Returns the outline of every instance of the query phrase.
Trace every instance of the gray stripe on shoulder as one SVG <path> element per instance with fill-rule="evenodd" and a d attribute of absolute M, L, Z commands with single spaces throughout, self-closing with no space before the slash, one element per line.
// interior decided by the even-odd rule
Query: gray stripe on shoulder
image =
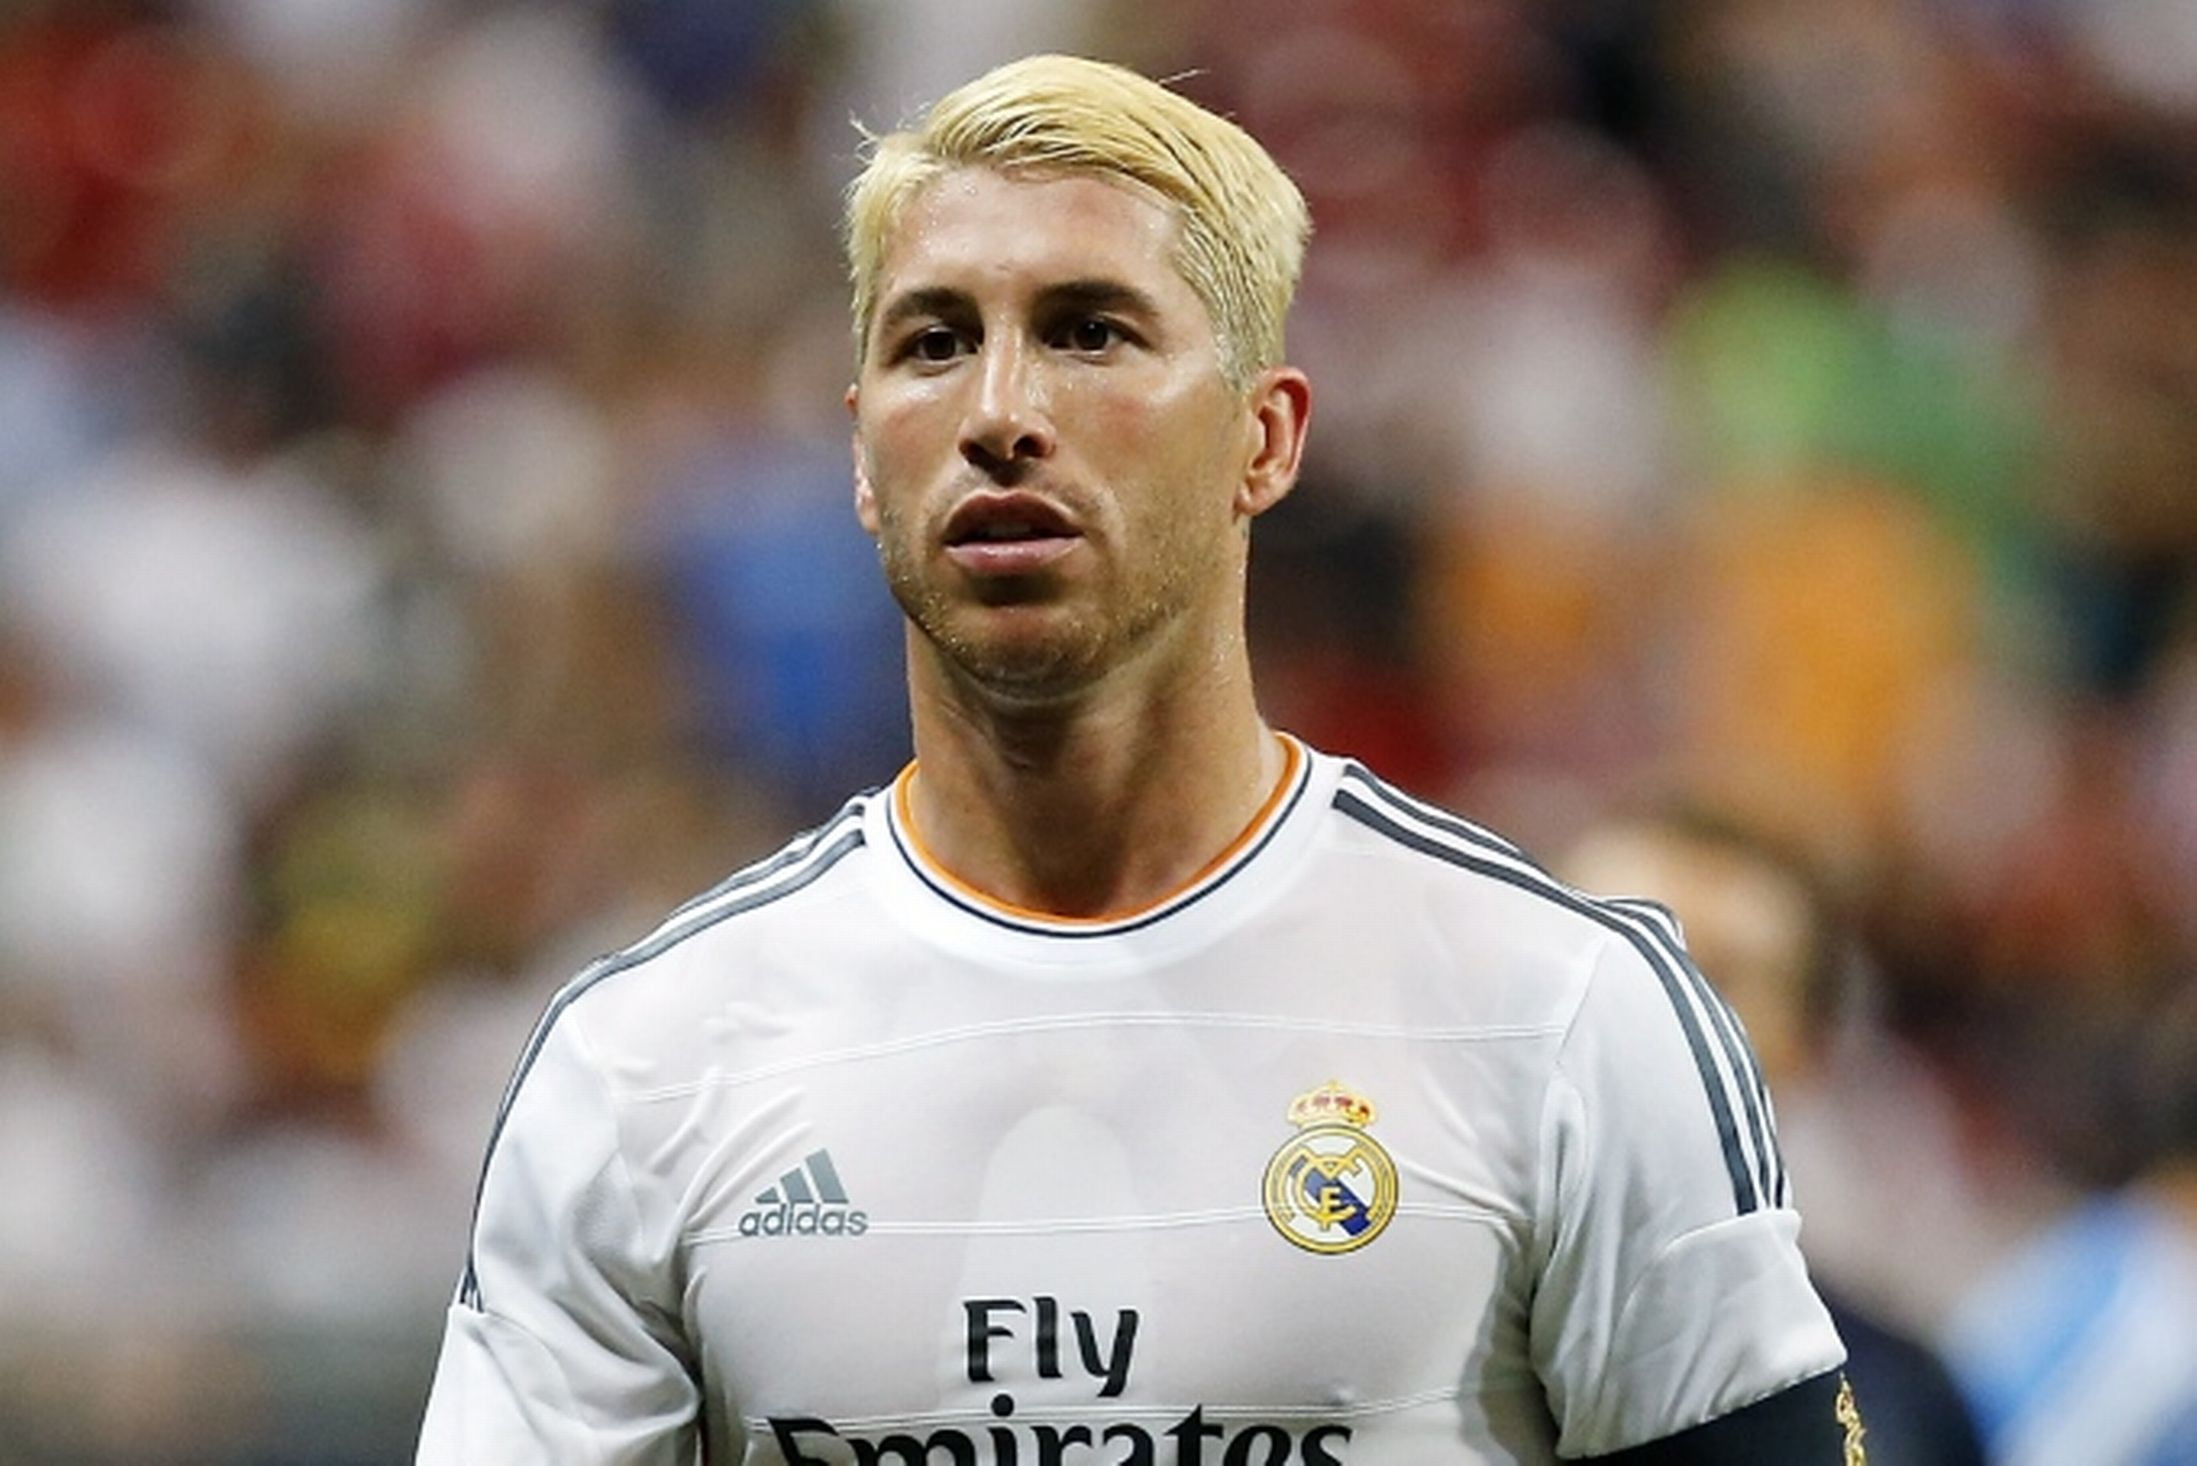
<path fill-rule="evenodd" d="M 488 1141 L 477 1185 L 465 1267 L 457 1296 L 461 1303 L 478 1310 L 482 1305 L 473 1241 L 489 1168 L 518 1094 L 557 1021 L 578 999 L 616 975 L 637 968 L 720 923 L 768 905 L 807 887 L 865 841 L 862 816 L 865 796 L 857 796 L 826 823 L 791 842 L 777 854 L 738 873 L 708 893 L 685 904 L 641 941 L 597 960 L 558 991 L 536 1023 L 507 1084 Z"/>

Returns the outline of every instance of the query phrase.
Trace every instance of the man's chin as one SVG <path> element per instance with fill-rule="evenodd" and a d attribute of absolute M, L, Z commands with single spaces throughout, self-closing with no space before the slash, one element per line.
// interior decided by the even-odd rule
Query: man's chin
<path fill-rule="evenodd" d="M 1024 624 L 959 628 L 930 638 L 943 660 L 956 676 L 998 699 L 1034 706 L 1071 699 L 1098 678 L 1104 659 L 1094 639 L 1073 626 L 1037 624 L 1046 617 L 1019 618 Z"/>
<path fill-rule="evenodd" d="M 1037 650 L 1017 649 L 1011 652 L 994 650 L 953 659 L 957 674 L 999 701 L 1033 708 L 1067 702 L 1089 687 L 1097 677 L 1088 659 Z"/>

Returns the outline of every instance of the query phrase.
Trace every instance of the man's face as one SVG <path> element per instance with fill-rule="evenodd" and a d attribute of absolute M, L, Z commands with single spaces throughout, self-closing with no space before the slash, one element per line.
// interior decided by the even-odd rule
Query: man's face
<path fill-rule="evenodd" d="M 973 167 L 948 174 L 912 201 L 886 254 L 861 374 L 848 396 L 855 419 L 857 515 L 877 541 L 890 588 L 922 636 L 954 667 L 992 689 L 1040 700 L 1078 692 L 1109 671 L 1166 647 L 1196 657 L 1205 637 L 1236 635 L 1245 549 L 1240 519 L 1264 506 L 1245 497 L 1246 472 L 1265 436 L 1259 415 L 1223 380 L 1211 317 L 1172 262 L 1177 222 L 1161 202 L 1096 177 L 1015 178 Z"/>

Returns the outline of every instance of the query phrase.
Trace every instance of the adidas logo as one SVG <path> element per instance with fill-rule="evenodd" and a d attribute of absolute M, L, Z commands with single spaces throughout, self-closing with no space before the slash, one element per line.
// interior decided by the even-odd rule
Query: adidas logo
<path fill-rule="evenodd" d="M 853 1208 L 827 1150 L 819 1150 L 808 1155 L 801 1165 L 784 1173 L 777 1183 L 755 1196 L 755 1207 L 741 1216 L 737 1229 L 744 1238 L 792 1235 L 859 1236 L 867 1230 L 868 1213 Z"/>

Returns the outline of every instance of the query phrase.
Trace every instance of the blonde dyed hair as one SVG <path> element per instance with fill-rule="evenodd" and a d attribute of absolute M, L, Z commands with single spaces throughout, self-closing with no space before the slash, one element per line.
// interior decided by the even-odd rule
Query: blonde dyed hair
<path fill-rule="evenodd" d="M 871 138 L 866 165 L 847 191 L 844 224 L 858 362 L 867 354 L 884 261 L 904 212 L 924 188 L 954 169 L 983 166 L 1011 176 L 1093 175 L 1145 189 L 1171 207 L 1178 221 L 1174 264 L 1211 316 L 1225 379 L 1245 391 L 1261 371 L 1283 361 L 1285 319 L 1298 282 L 1311 221 L 1300 191 L 1258 142 L 1233 123 L 1131 70 L 1081 58 L 1044 54 L 1003 65 L 940 99 L 914 127 Z"/>

